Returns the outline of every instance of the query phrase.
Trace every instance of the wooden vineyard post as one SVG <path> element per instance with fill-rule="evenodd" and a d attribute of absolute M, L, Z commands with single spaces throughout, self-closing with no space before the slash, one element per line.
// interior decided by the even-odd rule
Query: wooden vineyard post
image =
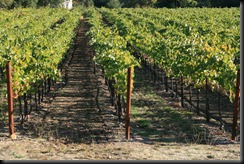
<path fill-rule="evenodd" d="M 6 66 L 7 84 L 8 100 L 8 109 L 9 125 L 9 130 L 10 136 L 12 139 L 16 139 L 16 137 L 14 133 L 14 126 L 13 109 L 13 96 L 12 87 L 12 83 L 11 68 L 10 61 L 8 61 Z"/>
<path fill-rule="evenodd" d="M 233 118 L 232 131 L 232 140 L 235 140 L 236 136 L 237 126 L 238 110 L 240 95 L 240 87 L 239 89 L 240 85 L 240 68 L 237 72 L 237 76 L 236 87 L 235 99 L 234 108 Z"/>
<path fill-rule="evenodd" d="M 126 106 L 127 104 L 126 109 L 126 139 L 129 140 L 130 138 L 130 113 L 131 103 L 132 87 L 132 68 L 130 67 L 128 68 L 127 83 L 127 97 Z"/>

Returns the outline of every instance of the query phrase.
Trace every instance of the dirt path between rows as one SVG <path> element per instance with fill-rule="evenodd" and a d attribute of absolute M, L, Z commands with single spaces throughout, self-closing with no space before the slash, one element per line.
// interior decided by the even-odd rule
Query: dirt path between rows
<path fill-rule="evenodd" d="M 66 71 L 67 81 L 62 87 L 56 90 L 51 93 L 51 101 L 43 102 L 41 111 L 33 112 L 29 120 L 22 126 L 16 121 L 16 128 L 17 140 L 10 140 L 7 129 L 0 131 L 0 159 L 5 160 L 107 160 L 207 160 L 240 160 L 240 143 L 212 145 L 181 142 L 178 134 L 185 134 L 184 129 L 177 129 L 176 133 L 172 128 L 168 135 L 160 132 L 165 132 L 165 128 L 170 131 L 171 126 L 166 126 L 167 122 L 162 121 L 165 113 L 168 114 L 169 109 L 165 112 L 161 112 L 167 102 L 162 102 L 160 98 L 153 94 L 149 93 L 150 89 L 156 89 L 151 87 L 146 87 L 147 83 L 144 78 L 135 84 L 135 90 L 133 94 L 133 108 L 137 110 L 132 117 L 131 121 L 132 125 L 131 129 L 132 137 L 129 141 L 125 140 L 125 130 L 124 123 L 119 123 L 114 107 L 111 105 L 109 92 L 105 83 L 101 70 L 97 69 L 94 75 L 92 56 L 93 52 L 88 43 L 88 39 L 84 34 L 89 30 L 84 18 L 81 23 L 78 33 L 74 54 L 70 61 Z M 138 75 L 144 75 L 141 69 L 136 69 Z M 174 134 L 175 140 L 169 139 Z M 149 112 L 147 117 L 144 112 Z M 142 120 L 135 120 L 138 118 Z"/>
<path fill-rule="evenodd" d="M 60 90 L 58 92 L 51 104 L 46 107 L 47 111 L 51 111 L 45 118 L 45 125 L 41 122 L 40 122 L 42 126 L 46 126 L 43 128 L 43 133 L 49 133 L 50 137 L 56 140 L 61 140 L 67 143 L 96 143 L 118 141 L 122 140 L 122 136 L 119 134 L 122 129 L 120 125 L 116 121 L 116 117 L 114 114 L 114 109 L 109 103 L 109 94 L 105 85 L 105 83 L 100 72 L 94 73 L 93 69 L 92 54 L 91 49 L 87 46 L 88 42 L 85 34 L 88 29 L 82 21 L 82 27 L 78 31 L 77 41 L 75 46 L 76 48 L 71 60 L 69 63 L 67 71 L 67 81 L 64 87 Z M 45 129 L 45 127 L 49 128 Z"/>

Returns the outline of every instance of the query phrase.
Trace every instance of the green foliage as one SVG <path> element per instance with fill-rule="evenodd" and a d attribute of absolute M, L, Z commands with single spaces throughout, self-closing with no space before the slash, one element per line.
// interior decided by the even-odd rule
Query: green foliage
<path fill-rule="evenodd" d="M 59 4 L 64 2 L 64 0 L 38 0 L 37 6 L 42 7 L 51 5 L 49 6 L 51 6 L 55 7 L 59 5 Z"/>
<path fill-rule="evenodd" d="M 0 9 L 3 8 L 7 8 L 11 7 L 12 3 L 13 5 L 14 0 L 0 0 Z"/>
<path fill-rule="evenodd" d="M 37 6 L 38 0 L 28 1 L 30 0 L 15 0 L 12 5 L 11 7 L 13 8 L 24 7 L 29 7 L 36 8 Z"/>
<path fill-rule="evenodd" d="M 91 6 L 100 7 L 116 8 L 125 7 L 166 7 L 170 8 L 181 7 L 234 7 L 239 7 L 240 5 L 240 1 L 236 0 L 183 0 L 73 0 L 73 4 L 74 6 L 81 5 L 87 7 Z M 11 0 L 0 0 L 0 8 L 6 8 L 27 7 L 38 7 L 49 6 L 56 7 L 61 3 L 64 1 L 62 0 Z"/>
<path fill-rule="evenodd" d="M 158 0 L 156 4 L 157 7 L 166 7 L 170 8 L 181 7 L 194 7 L 198 5 L 198 0 Z M 208 0 L 204 0 L 202 1 L 206 1 Z"/>
<path fill-rule="evenodd" d="M 9 8 L 7 9 L 11 8 L 26 7 L 32 7 L 32 8 L 48 6 L 51 5 L 49 6 L 55 7 L 59 5 L 59 4 L 63 2 L 63 0 L 0 0 L 0 8 Z"/>
<path fill-rule="evenodd" d="M 82 0 L 84 1 L 80 1 L 78 4 L 83 6 L 88 7 L 94 6 L 94 4 L 93 0 Z"/>
<path fill-rule="evenodd" d="M 61 8 L 42 8 L 38 9 L 24 8 L 7 11 L 0 11 L 0 20 L 1 24 L 0 33 L 0 38 L 1 42 L 0 47 L 0 66 L 5 66 L 7 61 L 10 61 L 12 66 L 12 72 L 13 92 L 17 95 L 21 95 L 40 84 L 44 78 L 58 79 L 60 75 L 58 68 L 58 64 L 63 60 L 69 48 L 72 44 L 72 40 L 75 35 L 74 30 L 76 28 L 81 12 L 74 10 L 72 12 Z M 61 20 L 65 20 L 60 24 L 55 23 Z"/>
<path fill-rule="evenodd" d="M 122 6 L 122 5 L 119 0 L 109 0 L 109 2 L 105 5 L 109 8 L 121 8 Z"/>
<path fill-rule="evenodd" d="M 94 6 L 94 0 L 72 0 L 72 5 L 75 7 L 79 6 L 90 7 Z"/>
<path fill-rule="evenodd" d="M 131 1 L 122 0 L 121 2 L 123 3 L 125 7 L 153 7 L 156 3 L 158 0 L 129 0 Z"/>
<path fill-rule="evenodd" d="M 94 59 L 97 64 L 101 65 L 104 70 L 105 75 L 108 79 L 115 80 L 116 83 L 114 87 L 115 87 L 117 93 L 124 95 L 126 94 L 127 82 L 127 70 L 129 67 L 133 67 L 138 65 L 138 63 L 134 57 L 130 53 L 127 49 L 127 41 L 123 37 L 119 35 L 117 29 L 111 29 L 103 23 L 101 15 L 94 9 L 90 9 L 84 14 L 88 17 L 88 21 L 91 26 L 90 30 L 87 34 L 90 38 L 90 44 L 96 52 Z"/>
<path fill-rule="evenodd" d="M 177 0 L 177 4 L 178 2 L 177 7 L 179 6 L 180 7 L 193 7 L 197 6 L 197 1 L 195 0 Z"/>
<path fill-rule="evenodd" d="M 150 9 L 144 10 L 139 8 L 137 9 L 126 9 L 110 10 L 105 8 L 100 10 L 103 16 L 110 24 L 114 24 L 119 32 L 130 44 L 134 46 L 143 54 L 148 54 L 150 62 L 154 62 L 162 68 L 167 74 L 169 76 L 179 77 L 184 76 L 185 82 L 188 83 L 195 83 L 195 87 L 200 87 L 205 85 L 206 77 L 209 80 L 213 90 L 216 89 L 229 96 L 232 101 L 234 97 L 236 75 L 237 70 L 239 67 L 239 62 L 235 63 L 235 58 L 237 61 L 240 57 L 240 21 L 239 16 L 240 12 L 238 8 L 223 9 L 215 8 L 212 9 L 208 8 L 198 8 L 192 9 L 188 8 L 166 9 Z"/>
<path fill-rule="evenodd" d="M 158 0 L 140 0 L 139 2 L 140 6 L 145 7 L 153 7 L 157 1 Z"/>
<path fill-rule="evenodd" d="M 131 1 L 121 0 L 123 1 L 120 1 L 124 3 L 126 7 L 136 7 L 140 6 L 141 7 L 166 7 L 170 8 L 181 7 L 196 7 L 194 6 L 203 7 L 239 7 L 240 5 L 240 1 L 236 0 L 214 0 L 129 0 Z"/>

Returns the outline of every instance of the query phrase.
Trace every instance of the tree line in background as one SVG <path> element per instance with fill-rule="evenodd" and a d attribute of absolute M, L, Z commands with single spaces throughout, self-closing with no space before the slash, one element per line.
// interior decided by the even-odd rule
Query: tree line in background
<path fill-rule="evenodd" d="M 73 4 L 74 6 L 78 6 L 79 5 L 89 7 L 91 6 L 98 7 L 119 8 L 124 7 L 155 7 L 159 8 L 166 7 L 170 8 L 181 7 L 239 7 L 240 5 L 240 1 L 238 0 L 73 0 Z M 20 7 L 32 7 L 36 8 L 46 6 L 57 6 L 61 3 L 65 1 L 63 0 L 0 0 L 0 8 L 5 8 L 10 9 Z"/>
<path fill-rule="evenodd" d="M 21 7 L 31 7 L 35 8 L 40 7 L 49 6 L 47 5 L 56 6 L 60 4 L 60 3 L 64 1 L 65 0 L 0 0 L 0 8 L 5 8 L 9 9 Z"/>

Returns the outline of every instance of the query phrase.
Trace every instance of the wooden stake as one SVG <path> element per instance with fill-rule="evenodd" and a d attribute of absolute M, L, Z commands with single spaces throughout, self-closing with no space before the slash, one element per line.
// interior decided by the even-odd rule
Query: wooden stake
<path fill-rule="evenodd" d="M 128 69 L 127 84 L 127 101 L 126 116 L 126 139 L 129 140 L 130 138 L 130 113 L 131 103 L 132 87 L 132 70 L 130 66 Z"/>
<path fill-rule="evenodd" d="M 16 139 L 16 135 L 14 133 L 14 125 L 13 110 L 13 96 L 12 87 L 12 83 L 11 68 L 10 61 L 8 61 L 6 66 L 7 74 L 6 73 L 7 77 L 7 83 L 8 99 L 8 108 L 9 124 L 9 130 L 10 136 L 12 139 Z"/>
<path fill-rule="evenodd" d="M 236 89 L 235 99 L 234 110 L 233 117 L 232 132 L 232 140 L 235 140 L 236 138 L 237 126 L 238 110 L 240 95 L 240 70 L 238 70 L 237 73 Z"/>

